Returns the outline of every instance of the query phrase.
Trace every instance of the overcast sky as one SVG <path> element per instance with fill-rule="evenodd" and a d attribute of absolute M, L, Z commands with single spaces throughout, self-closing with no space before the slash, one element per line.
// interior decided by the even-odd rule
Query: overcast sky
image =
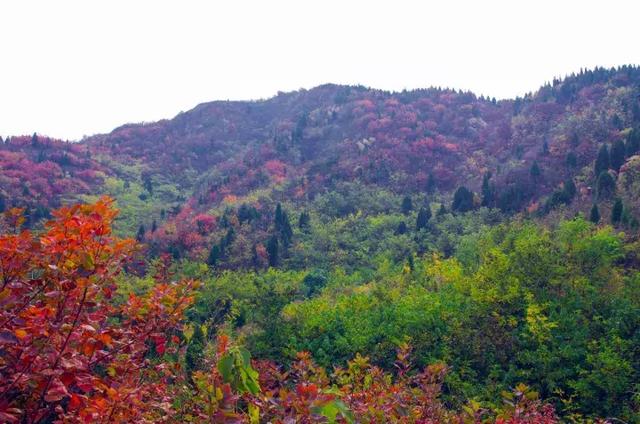
<path fill-rule="evenodd" d="M 535 90 L 544 82 L 585 67 L 640 64 L 640 1 L 484 1 L 388 1 L 308 0 L 214 1 L 105 0 L 51 1 L 0 1 L 0 136 L 37 133 L 65 139 L 78 139 L 85 135 L 109 131 L 120 124 L 169 118 L 202 102 L 220 99 L 255 99 L 269 97 L 281 91 L 309 88 L 328 82 L 363 85 L 392 90 L 437 86 L 467 89 L 500 98 L 511 97 Z"/>

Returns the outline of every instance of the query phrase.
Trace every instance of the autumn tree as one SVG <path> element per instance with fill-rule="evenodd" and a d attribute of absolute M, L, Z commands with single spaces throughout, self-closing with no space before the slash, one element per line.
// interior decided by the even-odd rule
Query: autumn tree
<path fill-rule="evenodd" d="M 19 228 L 22 219 L 15 209 L 4 216 L 14 223 L 0 239 L 0 422 L 127 422 L 158 421 L 168 413 L 167 384 L 173 373 L 173 367 L 161 360 L 163 354 L 175 351 L 176 333 L 180 328 L 184 310 L 192 303 L 191 291 L 194 283 L 171 283 L 159 280 L 145 296 L 131 295 L 122 303 L 112 301 L 116 292 L 115 278 L 135 248 L 135 241 L 117 239 L 112 235 L 111 224 L 116 215 L 111 199 L 103 198 L 94 204 L 65 207 L 55 212 L 40 237 Z M 155 355 L 157 360 L 149 361 L 150 355 Z"/>

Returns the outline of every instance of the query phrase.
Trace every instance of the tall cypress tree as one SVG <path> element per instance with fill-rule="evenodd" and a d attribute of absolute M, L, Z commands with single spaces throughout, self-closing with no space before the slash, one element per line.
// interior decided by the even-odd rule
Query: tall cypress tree
<path fill-rule="evenodd" d="M 434 177 L 432 173 L 430 173 L 428 177 L 426 188 L 427 193 L 431 193 L 435 192 L 436 188 L 436 182 Z"/>
<path fill-rule="evenodd" d="M 541 170 L 537 161 L 534 161 L 530 169 L 530 174 L 532 177 L 534 181 L 538 181 L 541 175 Z"/>
<path fill-rule="evenodd" d="M 278 266 L 279 262 L 279 247 L 278 238 L 273 234 L 269 239 L 266 247 L 269 259 L 269 266 L 274 267 Z"/>
<path fill-rule="evenodd" d="M 203 364 L 205 344 L 204 335 L 201 327 L 202 326 L 195 322 L 193 334 L 189 342 L 185 355 L 185 367 L 188 375 L 201 368 Z"/>
<path fill-rule="evenodd" d="M 494 203 L 494 189 L 490 182 L 492 175 L 490 172 L 486 172 L 483 177 L 482 190 L 482 201 L 481 205 L 487 207 L 491 207 Z"/>
<path fill-rule="evenodd" d="M 416 223 L 416 230 L 419 231 L 422 229 L 426 228 L 429 221 L 432 215 L 431 213 L 431 209 L 428 207 L 422 207 L 419 211 L 417 216 Z"/>
<path fill-rule="evenodd" d="M 220 245 L 216 244 L 214 244 L 211 248 L 208 256 L 207 263 L 211 266 L 216 266 L 222 255 L 222 253 Z"/>
<path fill-rule="evenodd" d="M 410 196 L 405 196 L 403 199 L 401 207 L 403 215 L 407 215 L 412 211 L 413 207 L 412 201 Z"/>
<path fill-rule="evenodd" d="M 600 215 L 599 210 L 597 206 L 598 205 L 594 203 L 591 209 L 590 214 L 590 221 L 595 224 L 598 224 L 600 220 Z"/>
<path fill-rule="evenodd" d="M 623 141 L 618 139 L 612 146 L 610 154 L 610 164 L 612 169 L 618 171 L 623 164 L 624 164 L 625 158 L 626 149 Z"/>
<path fill-rule="evenodd" d="M 139 242 L 140 242 L 144 239 L 145 231 L 146 233 L 145 228 L 143 224 L 141 224 L 138 229 L 136 236 L 136 240 Z"/>
<path fill-rule="evenodd" d="M 606 144 L 603 144 L 600 148 L 594 166 L 594 176 L 599 177 L 603 171 L 608 171 L 610 164 L 610 158 L 608 149 Z"/>
<path fill-rule="evenodd" d="M 618 224 L 621 220 L 623 212 L 623 204 L 621 199 L 617 198 L 612 209 L 611 216 L 611 223 L 614 225 Z"/>

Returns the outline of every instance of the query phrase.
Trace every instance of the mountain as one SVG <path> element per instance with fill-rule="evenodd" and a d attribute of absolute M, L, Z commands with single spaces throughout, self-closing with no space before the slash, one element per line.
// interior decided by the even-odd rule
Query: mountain
<path fill-rule="evenodd" d="M 640 118 L 640 69 L 633 66 L 585 71 L 542 86 L 536 93 L 510 100 L 498 101 L 455 90 L 433 88 L 392 93 L 358 86 L 325 85 L 256 101 L 219 101 L 202 104 L 173 118 L 152 123 L 124 125 L 107 134 L 93 136 L 76 143 L 66 143 L 41 136 L 11 137 L 0 146 L 0 194 L 5 206 L 27 206 L 34 221 L 47 216 L 49 209 L 76 198 L 86 200 L 104 192 L 114 196 L 121 206 L 120 232 L 132 235 L 137 231 L 157 250 L 171 250 L 175 255 L 204 258 L 211 244 L 222 235 L 220 222 L 241 207 L 265 218 L 245 231 L 250 246 L 265 245 L 275 203 L 287 203 L 297 213 L 313 207 L 321 197 L 341 192 L 342 200 L 331 214 L 341 218 L 359 211 L 367 215 L 389 210 L 391 205 L 376 206 L 363 199 L 379 191 L 399 196 L 418 196 L 436 210 L 441 203 L 450 206 L 455 189 L 464 186 L 472 192 L 469 209 L 487 206 L 508 215 L 518 213 L 545 219 L 559 215 L 588 214 L 594 203 L 601 203 L 603 217 L 611 206 L 613 195 L 605 188 L 598 196 L 593 164 L 602 145 L 623 147 L 622 157 L 607 167 L 614 180 L 626 170 L 624 162 L 638 151 Z M 636 226 L 637 203 L 633 192 L 627 194 L 627 222 Z M 635 171 L 629 170 L 619 195 L 633 185 Z"/>

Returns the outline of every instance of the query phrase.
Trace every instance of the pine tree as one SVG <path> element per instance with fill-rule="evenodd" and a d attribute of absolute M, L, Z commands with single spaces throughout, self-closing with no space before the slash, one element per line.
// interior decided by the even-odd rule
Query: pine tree
<path fill-rule="evenodd" d="M 310 216 L 308 212 L 304 211 L 300 213 L 300 214 L 298 222 L 298 226 L 301 230 L 307 232 L 310 228 Z"/>
<path fill-rule="evenodd" d="M 395 233 L 397 235 L 402 235 L 406 233 L 407 231 L 407 226 L 405 222 L 406 221 L 401 221 L 398 226 Z"/>
<path fill-rule="evenodd" d="M 279 262 L 279 249 L 278 238 L 273 234 L 269 239 L 266 247 L 268 255 L 269 262 L 269 266 L 274 267 L 278 266 Z"/>
<path fill-rule="evenodd" d="M 535 182 L 536 181 L 537 181 L 541 175 L 541 171 L 537 161 L 534 161 L 530 169 L 530 174 Z"/>
<path fill-rule="evenodd" d="M 599 150 L 594 166 L 594 176 L 599 177 L 601 173 L 608 170 L 610 165 L 610 158 L 608 149 L 606 144 L 603 144 Z"/>
<path fill-rule="evenodd" d="M 214 244 L 211 248 L 208 256 L 207 263 L 209 265 L 213 267 L 217 266 L 217 262 L 221 259 L 222 253 L 220 245 L 216 244 Z"/>
<path fill-rule="evenodd" d="M 575 184 L 571 178 L 569 178 L 564 182 L 562 194 L 562 200 L 566 203 L 570 203 L 573 199 L 576 193 L 576 188 Z"/>
<path fill-rule="evenodd" d="M 629 133 L 626 141 L 625 148 L 626 152 L 626 156 L 629 157 L 635 155 L 640 149 L 640 129 L 636 128 Z"/>
<path fill-rule="evenodd" d="M 419 211 L 417 216 L 416 223 L 416 230 L 419 231 L 422 229 L 426 228 L 430 219 L 432 215 L 431 213 L 431 209 L 428 207 L 422 207 Z"/>
<path fill-rule="evenodd" d="M 427 193 L 432 193 L 436 191 L 436 182 L 434 177 L 432 173 L 430 173 L 428 177 L 426 188 Z"/>
<path fill-rule="evenodd" d="M 155 219 L 152 222 L 151 232 L 154 233 L 157 229 L 157 223 Z"/>
<path fill-rule="evenodd" d="M 549 148 L 547 140 L 545 139 L 543 143 L 542 152 L 543 155 L 546 156 L 549 154 Z"/>
<path fill-rule="evenodd" d="M 136 236 L 136 240 L 139 242 L 140 242 L 144 239 L 145 233 L 145 228 L 143 224 L 141 224 L 138 229 Z"/>
<path fill-rule="evenodd" d="M 611 196 L 615 191 L 615 182 L 611 174 L 607 171 L 603 171 L 598 177 L 596 184 L 596 192 L 599 199 L 607 198 Z"/>
<path fill-rule="evenodd" d="M 494 203 L 494 190 L 490 182 L 492 176 L 490 172 L 486 172 L 483 177 L 482 190 L 482 201 L 481 205 L 485 207 L 491 207 Z"/>
<path fill-rule="evenodd" d="M 407 196 L 406 195 L 403 199 L 401 208 L 404 215 L 408 215 L 411 211 L 413 208 L 411 197 Z"/>
<path fill-rule="evenodd" d="M 611 223 L 614 225 L 618 224 L 621 220 L 623 212 L 623 204 L 621 199 L 617 198 L 612 209 L 611 216 Z"/>
<path fill-rule="evenodd" d="M 436 216 L 440 217 L 441 216 L 445 215 L 447 212 L 446 208 L 443 202 L 440 206 L 440 207 L 437 212 Z"/>
<path fill-rule="evenodd" d="M 473 209 L 473 193 L 464 186 L 460 186 L 454 194 L 454 197 L 451 209 L 455 211 L 463 213 L 469 211 Z"/>
<path fill-rule="evenodd" d="M 593 204 L 593 205 L 590 212 L 590 221 L 595 224 L 598 224 L 600 220 L 600 215 L 599 210 L 597 206 L 597 204 Z"/>
<path fill-rule="evenodd" d="M 567 167 L 572 168 L 576 168 L 577 166 L 577 157 L 575 153 L 573 152 L 569 152 L 566 157 L 565 162 Z"/>
<path fill-rule="evenodd" d="M 610 164 L 612 169 L 618 171 L 625 161 L 625 157 L 626 149 L 623 141 L 619 140 L 612 145 L 610 156 Z"/>

